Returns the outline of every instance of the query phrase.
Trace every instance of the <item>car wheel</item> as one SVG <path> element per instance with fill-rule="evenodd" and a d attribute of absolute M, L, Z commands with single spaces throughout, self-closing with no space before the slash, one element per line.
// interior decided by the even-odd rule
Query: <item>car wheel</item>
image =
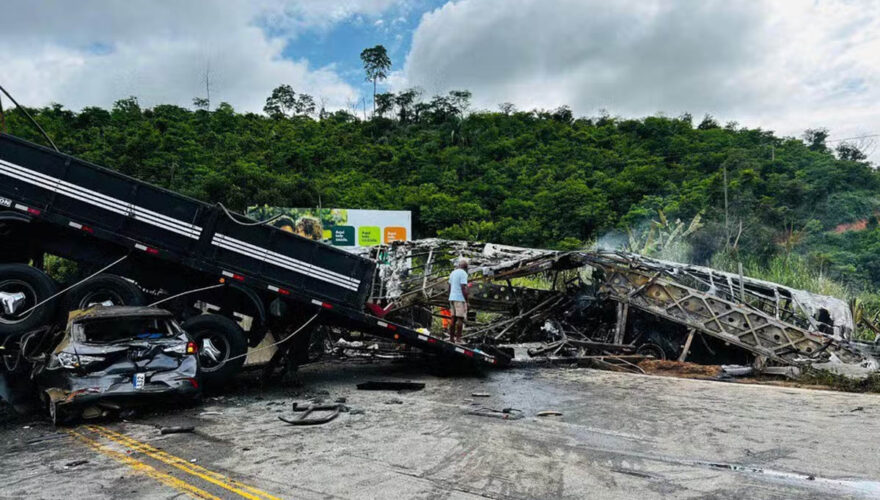
<path fill-rule="evenodd" d="M 201 379 L 205 385 L 211 387 L 221 386 L 237 373 L 244 364 L 247 350 L 247 340 L 244 332 L 238 324 L 226 317 L 214 314 L 204 314 L 187 319 L 182 325 L 183 329 L 191 336 L 198 346 Z"/>
<path fill-rule="evenodd" d="M 31 311 L 27 311 L 37 304 L 53 295 L 56 290 L 55 282 L 41 270 L 22 264 L 2 264 L 0 268 L 0 329 L 0 338 L 12 335 L 25 333 L 52 321 L 56 308 L 55 303 L 51 301 Z"/>

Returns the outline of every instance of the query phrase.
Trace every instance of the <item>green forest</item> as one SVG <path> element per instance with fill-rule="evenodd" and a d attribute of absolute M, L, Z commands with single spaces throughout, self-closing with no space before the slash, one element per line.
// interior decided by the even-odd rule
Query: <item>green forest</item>
<path fill-rule="evenodd" d="M 241 113 L 225 102 L 211 109 L 205 99 L 195 99 L 193 109 L 172 105 L 140 106 L 136 98 L 122 99 L 109 109 L 88 107 L 76 112 L 58 105 L 28 110 L 64 152 L 208 202 L 219 202 L 240 211 L 253 204 L 413 210 L 414 236 L 480 240 L 523 246 L 570 249 L 601 245 L 729 268 L 743 261 L 749 274 L 851 298 L 880 286 L 880 232 L 876 216 L 880 202 L 880 177 L 857 148 L 845 143 L 828 144 L 826 130 L 810 130 L 798 138 L 776 136 L 771 132 L 705 118 L 653 116 L 637 119 L 609 116 L 577 117 L 568 109 L 520 111 L 505 103 L 496 111 L 471 110 L 469 91 L 457 91 L 424 99 L 416 90 L 376 95 L 376 108 L 366 119 L 357 112 L 316 110 L 313 98 L 282 85 L 268 97 L 264 114 Z M 18 108 L 5 112 L 7 132 L 41 143 L 46 142 Z M 864 230 L 835 232 L 837 225 L 867 220 Z"/>

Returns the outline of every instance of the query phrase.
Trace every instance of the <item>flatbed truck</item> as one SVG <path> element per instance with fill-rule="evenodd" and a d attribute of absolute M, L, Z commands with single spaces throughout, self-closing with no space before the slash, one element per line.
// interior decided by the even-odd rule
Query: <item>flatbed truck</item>
<path fill-rule="evenodd" d="M 504 354 L 453 344 L 414 325 L 391 321 L 368 303 L 376 262 L 228 211 L 224 206 L 205 203 L 10 135 L 0 133 L 0 307 L 0 343 L 9 357 L 25 334 L 67 317 L 67 312 L 93 304 L 138 305 L 170 297 L 162 306 L 171 311 L 200 345 L 203 378 L 220 385 L 242 368 L 246 350 L 259 344 L 270 330 L 279 339 L 317 314 L 315 324 L 334 325 L 407 344 L 436 355 L 493 367 L 510 361 Z M 60 287 L 45 271 L 48 255 L 74 261 L 84 276 L 115 262 L 113 266 L 57 296 Z M 217 309 L 209 314 L 193 306 L 197 302 L 216 304 Z M 252 318 L 246 333 L 235 320 L 242 315 Z"/>

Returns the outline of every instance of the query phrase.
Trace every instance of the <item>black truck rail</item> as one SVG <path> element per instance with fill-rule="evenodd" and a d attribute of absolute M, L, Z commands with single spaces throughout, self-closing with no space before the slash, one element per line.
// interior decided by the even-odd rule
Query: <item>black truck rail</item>
<path fill-rule="evenodd" d="M 365 312 L 375 267 L 374 262 L 322 243 L 316 242 L 179 194 L 6 134 L 0 134 L 0 212 L 14 213 L 52 226 L 54 231 L 71 231 L 140 255 L 138 262 L 162 261 L 164 267 L 228 282 L 305 306 L 321 308 L 332 317 L 366 333 L 396 340 L 437 354 L 468 359 L 491 365 L 507 363 L 504 355 L 487 353 L 454 344 Z M 76 261 L 77 255 L 60 255 Z"/>

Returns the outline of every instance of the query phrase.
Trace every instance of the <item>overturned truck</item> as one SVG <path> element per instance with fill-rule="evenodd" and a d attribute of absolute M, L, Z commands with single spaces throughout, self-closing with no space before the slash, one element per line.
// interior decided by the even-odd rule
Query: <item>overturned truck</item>
<path fill-rule="evenodd" d="M 382 304 L 389 313 L 417 318 L 430 314 L 442 317 L 446 299 L 446 277 L 457 257 L 465 257 L 471 261 L 471 319 L 464 338 L 476 344 L 500 345 L 533 342 L 530 355 L 570 357 L 617 355 L 620 359 L 645 357 L 693 361 L 710 364 L 747 364 L 766 372 L 796 373 L 801 367 L 812 366 L 854 376 L 864 375 L 880 369 L 880 350 L 876 344 L 853 340 L 855 327 L 849 305 L 838 299 L 705 267 L 662 261 L 620 251 L 553 251 L 434 239 L 428 239 L 373 248 L 371 257 L 378 262 L 371 301 Z"/>

